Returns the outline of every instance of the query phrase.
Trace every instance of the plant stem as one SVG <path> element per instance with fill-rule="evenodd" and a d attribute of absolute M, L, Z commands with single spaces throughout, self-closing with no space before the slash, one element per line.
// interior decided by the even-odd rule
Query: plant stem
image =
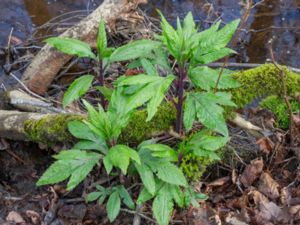
<path fill-rule="evenodd" d="M 103 62 L 101 59 L 98 64 L 99 66 L 99 73 L 97 79 L 101 87 L 102 86 L 104 85 L 104 75 Z M 105 108 L 105 99 L 102 93 L 100 93 L 100 102 L 103 108 Z"/>
<path fill-rule="evenodd" d="M 176 120 L 176 131 L 177 133 L 182 134 L 183 132 L 183 111 L 184 93 L 184 80 L 186 77 L 186 71 L 184 67 L 185 66 L 179 66 L 179 75 L 177 81 L 177 91 L 178 103 L 176 106 L 177 113 Z"/>

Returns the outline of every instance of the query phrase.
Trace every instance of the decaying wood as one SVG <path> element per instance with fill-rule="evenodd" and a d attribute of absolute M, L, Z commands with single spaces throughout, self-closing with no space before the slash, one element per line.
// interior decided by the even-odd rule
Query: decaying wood
<path fill-rule="evenodd" d="M 0 96 L 1 103 L 0 108 L 5 110 L 13 108 L 22 111 L 28 112 L 49 113 L 68 113 L 62 109 L 57 108 L 53 106 L 53 104 L 31 96 L 24 92 L 19 90 L 11 90 L 13 91 L 8 91 L 4 93 Z"/>
<path fill-rule="evenodd" d="M 47 114 L 31 113 L 25 112 L 13 111 L 0 110 L 0 137 L 1 137 L 13 140 L 26 140 L 27 138 L 24 129 L 24 122 L 27 120 L 31 119 L 38 120 L 48 115 Z"/>
<path fill-rule="evenodd" d="M 76 25 L 65 31 L 60 37 L 67 37 L 79 39 L 86 42 L 90 44 L 95 41 L 97 34 L 99 22 L 100 20 L 109 21 L 124 17 L 131 11 L 135 9 L 138 4 L 145 3 L 148 1 L 144 0 L 104 0 L 104 2 L 91 14 Z M 43 94 L 47 91 L 48 87 L 51 83 L 56 75 L 63 66 L 70 60 L 72 56 L 60 53 L 48 45 L 45 45 L 34 59 L 25 72 L 22 80 L 26 85 L 29 89 L 38 94 Z"/>

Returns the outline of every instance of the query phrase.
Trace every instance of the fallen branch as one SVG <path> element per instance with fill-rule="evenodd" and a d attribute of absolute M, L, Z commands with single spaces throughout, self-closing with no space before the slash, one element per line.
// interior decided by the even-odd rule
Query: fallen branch
<path fill-rule="evenodd" d="M 50 113 L 67 113 L 65 110 L 54 107 L 52 103 L 47 102 L 43 101 L 42 100 L 31 96 L 19 90 L 14 90 L 6 92 L 0 96 L 1 103 L 0 105 L 0 109 L 7 110 L 12 108 L 27 112 L 32 112 L 45 113 L 43 114 Z"/>
<path fill-rule="evenodd" d="M 91 44 L 95 41 L 98 29 L 99 21 L 102 20 L 107 22 L 111 20 L 115 20 L 123 17 L 121 16 L 135 9 L 138 4 L 148 2 L 144 0 L 137 0 L 133 1 L 125 0 L 104 0 L 104 2 L 91 14 L 76 25 L 70 28 L 63 33 L 60 37 L 67 37 L 72 38 L 79 39 L 88 43 Z M 72 58 L 72 56 L 63 54 L 55 50 L 51 47 L 49 45 L 45 45 L 41 50 L 35 57 L 32 62 L 26 70 L 23 76 L 22 80 L 26 85 L 29 89 L 38 94 L 44 94 L 61 68 Z"/>
<path fill-rule="evenodd" d="M 67 142 L 72 140 L 72 138 L 67 131 L 67 123 L 72 120 L 83 118 L 83 116 L 64 114 L 48 114 L 34 113 L 4 110 L 0 110 L 0 137 L 15 140 L 29 141 L 30 140 L 35 142 L 48 144 L 60 142 Z"/>

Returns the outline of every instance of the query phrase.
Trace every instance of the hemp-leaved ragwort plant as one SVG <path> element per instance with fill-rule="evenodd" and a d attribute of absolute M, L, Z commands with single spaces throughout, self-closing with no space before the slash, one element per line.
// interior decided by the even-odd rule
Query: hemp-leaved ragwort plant
<path fill-rule="evenodd" d="M 73 39 L 51 38 L 46 41 L 62 52 L 82 57 L 89 57 L 99 62 L 98 82 L 102 85 L 106 69 L 111 63 L 119 61 L 131 61 L 129 68 L 142 67 L 145 73 L 134 76 L 122 76 L 114 82 L 114 89 L 107 91 L 103 86 L 98 90 L 110 100 L 106 108 L 99 104 L 97 110 L 86 100 L 82 100 L 88 112 L 88 119 L 81 121 L 73 121 L 68 124 L 68 128 L 71 134 L 79 140 L 72 149 L 63 151 L 53 157 L 57 160 L 47 170 L 38 181 L 38 185 L 54 184 L 69 179 L 66 189 L 71 190 L 85 179 L 95 166 L 103 164 L 108 176 L 119 175 L 120 181 L 111 183 L 107 187 L 96 185 L 96 191 L 87 195 L 87 201 L 97 201 L 101 204 L 106 203 L 106 208 L 109 220 L 114 221 L 118 215 L 123 204 L 132 209 L 147 202 L 152 200 L 152 209 L 154 217 L 160 225 L 168 225 L 175 204 L 180 207 L 186 207 L 192 204 L 196 206 L 199 199 L 206 199 L 205 195 L 194 191 L 189 185 L 183 173 L 178 167 L 182 158 L 186 154 L 192 154 L 213 159 L 219 158 L 215 151 L 225 145 L 228 140 L 228 133 L 223 113 L 223 106 L 234 106 L 229 92 L 219 91 L 238 86 L 228 72 L 222 75 L 217 91 L 212 91 L 218 79 L 219 70 L 210 69 L 207 64 L 233 53 L 227 46 L 238 25 L 239 21 L 234 21 L 219 30 L 220 21 L 207 30 L 198 32 L 191 13 L 184 19 L 183 26 L 178 19 L 176 31 L 161 14 L 162 34 L 154 40 L 140 40 L 129 43 L 116 49 L 108 48 L 104 23 L 100 23 L 99 33 L 97 43 L 98 56 L 95 55 L 87 44 Z M 165 99 L 167 94 L 170 101 L 174 102 L 177 112 L 176 131 L 180 134 L 187 133 L 192 128 L 194 121 L 200 122 L 205 128 L 191 136 L 176 150 L 167 145 L 157 143 L 153 140 L 145 140 L 136 147 L 132 147 L 119 143 L 118 139 L 121 132 L 128 124 L 133 113 L 142 107 L 146 107 L 148 113 L 147 122 L 152 119 L 161 103 Z M 64 97 L 64 106 L 84 95 L 92 84 L 94 76 L 86 75 L 75 80 L 68 89 Z M 131 191 L 126 188 L 123 179 L 138 176 L 142 183 L 138 197 L 134 202 Z M 185 87 L 187 81 L 190 85 L 188 93 Z M 169 94 L 175 92 L 175 97 Z M 173 62 L 172 69 L 169 61 Z"/>

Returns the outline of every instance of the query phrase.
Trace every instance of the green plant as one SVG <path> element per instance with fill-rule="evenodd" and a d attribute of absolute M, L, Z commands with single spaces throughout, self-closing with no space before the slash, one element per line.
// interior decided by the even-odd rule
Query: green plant
<path fill-rule="evenodd" d="M 98 58 L 84 43 L 68 39 L 49 39 L 52 45 L 64 52 L 82 57 L 89 57 L 105 63 L 104 69 L 112 62 L 121 61 L 131 61 L 129 68 L 143 67 L 144 73 L 133 76 L 120 76 L 114 83 L 114 89 L 108 91 L 103 86 L 98 88 L 109 100 L 107 107 L 99 105 L 97 111 L 91 104 L 82 100 L 88 112 L 88 118 L 83 121 L 73 121 L 68 124 L 69 132 L 79 140 L 71 150 L 65 150 L 53 157 L 57 160 L 48 169 L 38 181 L 38 185 L 52 184 L 68 179 L 67 189 L 71 190 L 84 180 L 96 165 L 103 164 L 108 176 L 114 175 L 120 179 L 107 187 L 97 186 L 97 191 L 90 193 L 86 201 L 98 200 L 102 204 L 107 199 L 106 207 L 109 219 L 113 221 L 120 212 L 122 202 L 129 208 L 135 207 L 130 191 L 126 190 L 125 180 L 137 176 L 143 182 L 136 204 L 142 204 L 153 199 L 152 208 L 153 214 L 160 225 L 168 225 L 175 203 L 180 207 L 185 207 L 191 204 L 197 205 L 199 199 L 206 199 L 206 195 L 197 193 L 189 186 L 185 176 L 178 167 L 186 154 L 218 161 L 219 157 L 216 151 L 225 145 L 229 138 L 227 128 L 223 114 L 223 106 L 236 106 L 231 100 L 231 94 L 223 91 L 229 88 L 237 87 L 238 83 L 233 79 L 228 70 L 220 79 L 219 86 L 215 88 L 219 75 L 219 71 L 210 68 L 205 65 L 234 52 L 226 47 L 238 25 L 239 21 L 235 21 L 219 29 L 220 22 L 216 23 L 209 29 L 202 32 L 198 32 L 191 13 L 184 18 L 183 27 L 178 19 L 177 31 L 170 25 L 162 15 L 162 35 L 156 37 L 157 41 L 147 40 L 137 40 L 114 50 L 108 49 L 103 22 L 100 26 L 98 40 Z M 147 116 L 146 121 L 150 121 L 156 113 L 159 106 L 165 99 L 173 103 L 177 111 L 176 124 L 176 130 L 179 135 L 188 135 L 195 121 L 200 122 L 205 128 L 193 134 L 186 140 L 182 142 L 177 150 L 167 145 L 157 143 L 153 140 L 145 140 L 137 146 L 130 147 L 118 142 L 121 132 L 129 123 L 133 114 L 141 108 L 147 108 Z M 71 85 L 66 93 L 64 102 L 69 103 L 83 95 L 91 85 L 92 76 L 86 76 L 78 79 Z M 184 83 L 188 81 L 191 92 L 187 92 Z M 169 66 L 173 59 L 173 67 Z"/>

